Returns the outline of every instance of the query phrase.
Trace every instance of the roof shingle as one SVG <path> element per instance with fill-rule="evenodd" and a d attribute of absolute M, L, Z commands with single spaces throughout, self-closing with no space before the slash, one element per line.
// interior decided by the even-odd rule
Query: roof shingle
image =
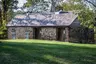
<path fill-rule="evenodd" d="M 35 13 L 29 14 L 31 15 L 21 14 L 17 15 L 6 25 L 9 26 L 70 26 L 72 23 L 77 17 L 78 16 L 74 14 L 71 12 L 67 12 L 69 13 L 55 14 L 53 13 L 49 14 Z"/>

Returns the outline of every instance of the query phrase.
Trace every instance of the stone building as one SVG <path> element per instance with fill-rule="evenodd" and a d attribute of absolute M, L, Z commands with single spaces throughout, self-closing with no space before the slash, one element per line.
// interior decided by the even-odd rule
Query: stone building
<path fill-rule="evenodd" d="M 70 29 L 75 28 L 80 26 L 80 23 L 77 18 L 77 15 L 73 14 L 75 13 L 69 12 L 58 12 L 56 13 L 37 13 L 23 14 L 19 14 L 14 17 L 7 25 L 8 31 L 8 38 L 11 39 L 41 39 L 54 40 L 65 41 L 69 41 L 70 39 L 70 34 L 69 36 Z"/>

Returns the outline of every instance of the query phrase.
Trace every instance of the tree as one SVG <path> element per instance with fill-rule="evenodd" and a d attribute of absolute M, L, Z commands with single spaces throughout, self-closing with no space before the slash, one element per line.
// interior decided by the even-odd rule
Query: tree
<path fill-rule="evenodd" d="M 56 6 L 60 5 L 63 1 L 64 0 L 51 0 L 51 12 L 55 12 L 56 10 Z"/>
<path fill-rule="evenodd" d="M 93 28 L 94 28 L 94 12 L 91 10 L 89 10 L 91 9 L 86 6 L 88 5 L 84 5 L 86 4 L 81 0 L 70 0 L 66 3 L 67 2 L 63 3 L 64 4 L 60 7 L 62 7 L 64 11 L 74 11 L 74 13 L 78 14 L 78 18 L 81 22 L 82 25 L 86 27 Z"/>
<path fill-rule="evenodd" d="M 12 13 L 12 9 L 16 8 L 16 6 L 18 2 L 17 0 L 1 0 L 2 10 L 1 9 L 2 13 L 2 16 L 1 14 L 2 18 L 2 27 L 4 27 L 8 21 L 9 18 L 6 18 L 8 17 L 12 14 L 7 15 L 9 16 L 6 15 L 10 12 Z"/>
<path fill-rule="evenodd" d="M 92 9 L 94 12 L 94 18 L 93 16 L 94 20 L 94 26 L 95 38 L 96 41 L 96 0 L 84 0 L 90 4 L 92 5 L 90 5 Z"/>
<path fill-rule="evenodd" d="M 85 28 L 85 29 L 82 29 L 82 31 L 81 32 L 85 32 L 85 34 L 83 35 L 83 38 L 85 36 L 85 40 L 88 41 L 88 29 L 92 29 L 93 30 L 96 29 L 94 28 L 94 16 L 95 16 L 95 14 L 93 10 L 90 9 L 90 7 L 88 7 L 88 5 L 83 0 L 70 0 L 64 3 L 63 5 L 60 6 L 61 8 L 63 8 L 63 11 L 73 11 L 75 14 L 78 14 L 78 18 L 81 23 L 81 24 L 83 26 L 83 28 Z M 88 27 L 86 28 L 86 27 Z M 89 28 L 87 29 L 87 28 Z M 86 35 L 85 35 L 86 34 Z M 94 40 L 94 39 L 93 40 Z"/>
<path fill-rule="evenodd" d="M 3 16 L 4 18 L 3 19 L 7 21 L 7 13 L 8 11 L 12 11 L 12 9 L 16 8 L 18 1 L 16 0 L 2 0 L 2 4 L 3 12 Z"/>
<path fill-rule="evenodd" d="M 2 23 L 1 22 L 1 9 L 0 12 L 0 28 Z"/>
<path fill-rule="evenodd" d="M 64 1 L 62 0 L 27 0 L 27 3 L 25 5 L 26 7 L 30 7 L 31 5 L 31 10 L 34 9 L 36 10 L 34 11 L 37 11 L 41 9 L 43 11 L 49 10 L 49 11 L 53 12 L 57 9 L 55 9 L 57 5 L 59 5 Z"/>
<path fill-rule="evenodd" d="M 0 28 L 0 35 L 3 34 L 4 36 L 4 32 L 6 29 L 6 23 L 8 22 L 9 18 L 12 14 L 13 9 L 17 9 L 16 8 L 18 1 L 16 0 L 1 0 L 1 2 L 2 8 L 1 6 L 2 10 L 1 8 L 1 14 L 0 18 L 2 25 Z M 10 14 L 10 12 L 11 12 L 11 13 Z"/>
<path fill-rule="evenodd" d="M 30 6 L 34 5 L 39 2 L 43 1 L 45 0 L 27 0 L 27 3 L 25 5 L 26 7 L 30 7 Z"/>
<path fill-rule="evenodd" d="M 84 0 L 87 2 L 91 4 L 96 8 L 96 0 Z"/>
<path fill-rule="evenodd" d="M 2 20 L 2 9 L 1 0 L 0 2 L 0 26 L 1 28 Z"/>

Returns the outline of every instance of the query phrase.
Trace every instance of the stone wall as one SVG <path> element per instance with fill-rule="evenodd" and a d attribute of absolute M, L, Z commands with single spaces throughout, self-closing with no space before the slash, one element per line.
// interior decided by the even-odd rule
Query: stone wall
<path fill-rule="evenodd" d="M 8 30 L 8 38 L 11 39 L 12 39 L 12 30 L 15 30 L 16 34 L 16 39 L 25 39 L 25 32 L 28 31 L 29 33 L 29 38 L 32 39 L 33 37 L 33 28 L 29 27 L 9 27 Z"/>
<path fill-rule="evenodd" d="M 12 30 L 11 32 L 12 28 L 8 28 L 8 39 L 12 39 Z"/>
<path fill-rule="evenodd" d="M 35 32 L 33 27 L 9 27 L 8 30 L 8 38 L 11 39 L 12 39 L 12 29 L 15 29 L 16 31 L 16 39 L 25 39 L 26 36 L 25 35 L 26 31 L 30 32 L 29 37 L 29 39 L 33 39 L 35 35 L 35 33 L 33 32 Z M 39 37 L 38 39 L 51 40 L 57 40 L 57 34 L 58 36 L 57 32 L 58 30 L 54 27 L 44 27 L 46 28 L 42 27 L 37 29 L 39 29 L 39 35 L 38 33 Z M 63 27 L 61 34 L 59 34 L 60 36 L 60 40 L 65 41 L 65 29 Z M 38 37 L 37 35 L 36 37 Z"/>
<path fill-rule="evenodd" d="M 56 28 L 50 28 L 46 27 L 48 28 L 41 28 L 40 33 L 40 39 L 47 39 L 52 40 L 56 40 Z"/>

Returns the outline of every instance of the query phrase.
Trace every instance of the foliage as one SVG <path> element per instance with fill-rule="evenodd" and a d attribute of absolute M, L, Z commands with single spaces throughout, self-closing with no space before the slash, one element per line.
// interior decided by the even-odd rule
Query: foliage
<path fill-rule="evenodd" d="M 82 25 L 86 27 L 93 28 L 94 28 L 94 13 L 91 11 L 87 9 L 85 9 L 85 10 L 80 12 L 79 15 L 78 19 L 80 20 Z"/>
<path fill-rule="evenodd" d="M 7 15 L 6 15 L 8 11 L 10 11 L 15 8 L 16 8 L 16 6 L 18 2 L 17 0 L 2 0 L 2 2 L 3 14 L 4 20 L 8 20 L 6 19 L 7 17 Z"/>
<path fill-rule="evenodd" d="M 64 11 L 74 11 L 74 13 L 78 14 L 78 18 L 81 22 L 81 25 L 86 26 L 84 27 L 94 28 L 94 13 L 91 9 L 90 11 L 90 8 L 89 8 L 84 4 L 85 3 L 81 1 L 83 0 L 69 0 L 69 2 L 68 3 L 64 3 L 61 7 L 62 7 Z"/>
<path fill-rule="evenodd" d="M 37 3 L 41 1 L 45 1 L 43 0 L 27 0 L 27 3 L 24 5 L 27 7 L 29 7 L 36 4 Z"/>
<path fill-rule="evenodd" d="M 18 2 L 17 0 L 2 0 L 0 1 L 2 6 L 1 5 L 0 18 L 1 25 L 0 28 L 0 36 L 6 35 L 8 34 L 5 34 L 6 29 L 6 25 L 8 22 L 8 20 L 9 22 L 12 17 L 13 13 L 13 9 L 14 9 L 18 8 L 16 7 Z"/>
<path fill-rule="evenodd" d="M 44 12 L 45 11 L 49 11 L 54 12 L 55 10 L 55 8 L 56 6 L 61 4 L 63 0 L 37 0 L 39 1 L 35 0 L 27 0 L 27 4 L 26 2 L 25 6 L 28 7 L 32 6 L 31 10 L 35 8 L 36 12 L 37 11 L 40 10 L 40 12 L 43 11 Z M 34 6 L 35 4 L 35 7 Z"/>
<path fill-rule="evenodd" d="M 96 16 L 95 17 L 96 13 L 93 11 L 96 10 L 87 6 L 89 5 L 85 4 L 87 3 L 82 0 L 69 0 L 66 2 L 62 4 L 64 5 L 58 6 L 57 5 L 57 10 L 70 11 L 72 11 L 76 14 L 78 14 L 78 18 L 81 23 L 82 26 L 87 27 L 90 29 L 93 29 L 94 31 L 94 36 L 96 37 L 95 35 L 96 31 L 96 27 L 93 25 L 96 24 L 96 20 L 94 19 Z M 85 31 L 85 29 L 81 30 L 84 31 Z M 76 35 L 78 35 L 77 33 Z M 94 39 L 96 39 L 95 37 Z M 92 0 L 90 0 L 90 1 L 91 1 Z M 92 10 L 91 11 L 91 9 L 92 9 Z M 86 31 L 86 33 L 87 33 L 87 32 Z"/>
<path fill-rule="evenodd" d="M 47 2 L 41 2 L 39 3 L 35 4 L 37 5 L 31 6 L 28 10 L 28 11 L 33 12 L 45 12 L 45 11 L 49 12 L 50 10 L 50 5 L 49 4 L 51 3 Z"/>
<path fill-rule="evenodd" d="M 0 28 L 2 23 L 1 20 L 2 22 L 2 13 L 0 8 Z"/>

